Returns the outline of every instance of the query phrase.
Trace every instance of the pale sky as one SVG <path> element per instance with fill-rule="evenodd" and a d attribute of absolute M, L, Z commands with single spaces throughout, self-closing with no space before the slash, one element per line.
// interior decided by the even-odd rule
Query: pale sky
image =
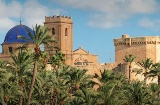
<path fill-rule="evenodd" d="M 3 43 L 5 36 L 9 30 L 11 28 L 19 24 L 20 18 L 20 14 L 21 12 L 22 24 L 29 26 L 31 28 L 36 24 L 43 24 L 45 16 L 62 15 L 67 16 L 71 16 L 74 23 L 74 40 L 73 47 L 74 45 L 74 50 L 82 46 L 84 50 L 89 51 L 93 54 L 97 54 L 99 57 L 99 62 L 103 63 L 110 62 L 114 62 L 114 51 L 113 38 L 120 38 L 124 34 L 128 34 L 132 37 L 145 36 L 156 36 L 160 35 L 160 0 L 0 0 L 0 43 Z M 0 46 L 0 52 L 2 51 Z M 142 53 L 144 52 L 139 52 Z"/>

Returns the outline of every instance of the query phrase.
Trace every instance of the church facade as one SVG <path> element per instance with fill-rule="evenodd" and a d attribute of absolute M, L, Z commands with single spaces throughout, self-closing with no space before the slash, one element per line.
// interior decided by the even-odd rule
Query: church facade
<path fill-rule="evenodd" d="M 90 54 L 89 51 L 85 51 L 81 46 L 79 49 L 73 50 L 73 25 L 72 18 L 67 16 L 52 16 L 48 17 L 45 17 L 45 19 L 44 26 L 48 27 L 50 29 L 50 33 L 53 37 L 58 43 L 52 43 L 53 46 L 57 46 L 59 47 L 61 52 L 65 55 L 66 59 L 66 63 L 67 65 L 78 66 L 83 66 L 93 64 L 97 64 L 98 62 L 98 56 L 96 55 Z M 51 55 L 52 55 L 56 53 L 56 50 L 51 50 L 46 47 L 45 46 L 45 51 L 46 51 Z"/>
<path fill-rule="evenodd" d="M 50 29 L 50 33 L 52 36 L 57 42 L 58 43 L 52 43 L 51 42 L 52 46 L 56 46 L 59 47 L 61 52 L 65 55 L 66 59 L 66 65 L 77 66 L 84 66 L 98 63 L 98 55 L 94 55 L 89 53 L 89 51 L 86 51 L 81 47 L 75 50 L 73 50 L 73 24 L 72 19 L 71 17 L 63 16 L 52 16 L 48 17 L 45 17 L 45 19 L 44 26 L 48 27 Z M 21 21 L 20 24 L 16 26 L 15 26 L 8 31 L 2 44 L 2 53 L 0 54 L 0 58 L 4 60 L 11 60 L 11 58 L 10 53 L 14 53 L 16 48 L 17 48 L 23 45 L 26 41 L 22 39 L 19 39 L 18 36 L 23 36 L 29 38 L 27 30 L 28 32 L 29 30 L 32 34 L 33 33 L 32 29 L 31 29 L 27 26 L 21 24 Z M 50 56 L 54 55 L 57 51 L 54 49 L 50 49 L 45 46 L 44 50 L 49 53 Z M 28 47 L 31 48 L 32 48 L 33 44 L 32 43 L 28 43 Z"/>
<path fill-rule="evenodd" d="M 114 39 L 115 53 L 115 62 L 113 63 L 99 64 L 98 61 L 98 55 L 92 54 L 91 55 L 89 51 L 85 51 L 81 45 L 78 49 L 74 50 L 73 49 L 73 24 L 72 19 L 71 17 L 63 16 L 52 16 L 48 17 L 45 17 L 44 26 L 48 27 L 50 29 L 50 33 L 52 36 L 57 42 L 58 43 L 52 43 L 51 42 L 52 46 L 57 46 L 59 47 L 61 52 L 65 55 L 66 61 L 66 65 L 68 65 L 82 68 L 83 69 L 88 69 L 88 73 L 91 74 L 100 73 L 100 70 L 111 70 L 121 72 L 128 77 L 129 72 L 128 67 L 128 66 L 123 60 L 126 54 L 131 54 L 135 56 L 136 56 L 135 62 L 141 61 L 146 59 L 147 58 L 151 58 L 153 61 L 155 63 L 160 61 L 160 37 L 158 36 L 137 37 L 133 38 L 126 34 L 122 35 L 122 38 L 118 38 Z M 0 45 L 2 45 L 2 52 L 0 55 L 0 59 L 10 61 L 11 59 L 10 53 L 15 53 L 16 48 L 17 48 L 23 45 L 27 41 L 17 38 L 20 36 L 18 35 L 23 36 L 29 38 L 28 33 L 29 30 L 32 34 L 34 32 L 29 27 L 21 24 L 21 21 L 20 24 L 15 26 L 8 31 L 5 37 L 4 42 Z M 144 76 L 141 75 L 143 74 L 137 75 L 134 73 L 130 72 L 131 74 L 131 80 L 137 80 L 135 79 L 144 80 Z M 55 49 L 50 49 L 46 46 L 44 46 L 44 50 L 51 56 L 55 54 L 58 51 Z M 135 68 L 141 68 L 135 63 L 132 64 L 132 69 Z M 34 47 L 33 43 L 28 43 L 27 47 L 32 48 Z"/>

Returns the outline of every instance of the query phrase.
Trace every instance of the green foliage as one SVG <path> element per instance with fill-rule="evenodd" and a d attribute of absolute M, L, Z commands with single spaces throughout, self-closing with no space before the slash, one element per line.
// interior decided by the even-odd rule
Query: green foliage
<path fill-rule="evenodd" d="M 151 84 L 147 85 L 143 82 L 137 81 L 131 82 L 129 83 L 123 75 L 119 73 L 115 73 L 111 70 L 100 71 L 100 74 L 96 74 L 93 76 L 87 74 L 87 70 L 83 69 L 75 68 L 63 65 L 63 58 L 64 58 L 63 54 L 59 53 L 49 62 L 60 66 L 57 70 L 46 71 L 44 67 L 44 59 L 49 57 L 46 52 L 43 52 L 41 57 L 38 62 L 37 74 L 35 80 L 35 84 L 33 88 L 33 94 L 31 98 L 30 104 L 35 105 L 94 105 L 159 105 L 160 100 L 159 99 L 159 84 Z M 34 58 L 33 53 L 29 53 L 24 49 L 19 51 L 18 55 L 11 54 L 13 62 L 0 61 L 0 100 L 0 104 L 16 105 L 20 103 L 20 99 L 22 99 L 22 104 L 25 105 L 27 101 L 29 91 L 33 73 L 32 73 L 34 66 L 34 62 L 33 64 Z M 151 70 L 150 76 L 157 76 L 159 72 L 159 64 L 154 64 Z M 98 80 L 94 82 L 93 78 Z M 93 88 L 96 87 L 98 88 Z"/>
<path fill-rule="evenodd" d="M 0 103 L 4 104 L 5 102 L 5 104 L 9 103 L 7 104 L 11 103 L 9 104 L 14 103 L 18 103 L 16 102 L 18 99 L 18 94 L 20 94 L 20 89 L 18 85 L 18 82 L 14 79 L 14 75 L 10 72 L 9 72 L 6 70 L 2 69 L 1 71 L 0 69 L 1 74 L 0 72 L 0 88 L 1 86 L 0 91 Z"/>
<path fill-rule="evenodd" d="M 38 60 L 42 54 L 41 55 L 41 51 L 40 47 L 42 44 L 45 45 L 49 46 L 52 44 L 50 43 L 55 41 L 49 33 L 49 29 L 46 27 L 40 25 L 36 25 L 34 29 L 33 30 L 34 33 L 31 33 L 29 30 L 28 33 L 31 40 L 27 40 L 34 44 L 34 51 L 35 55 L 34 58 L 35 56 L 34 62 L 34 66 L 32 80 L 30 87 L 30 90 L 28 96 L 27 105 L 31 104 L 30 103 L 30 101 L 32 94 L 36 77 L 38 65 Z"/>
<path fill-rule="evenodd" d="M 96 91 L 91 89 L 83 88 L 80 90 L 76 91 L 74 95 L 75 95 L 75 99 L 74 97 L 70 102 L 71 105 L 77 105 L 75 104 L 81 105 L 79 104 L 84 105 L 93 105 L 98 102 L 97 101 L 97 100 L 99 96 L 99 93 Z"/>
<path fill-rule="evenodd" d="M 124 76 L 123 76 L 119 74 L 115 74 L 113 71 L 105 70 L 102 73 L 101 71 L 101 76 L 97 77 L 97 78 L 100 82 L 102 84 L 99 84 L 98 93 L 99 91 L 99 97 L 97 103 L 101 105 L 122 105 L 124 102 L 124 100 L 122 100 L 122 97 L 124 97 L 123 90 L 122 91 L 122 86 L 125 85 L 126 82 Z"/>
<path fill-rule="evenodd" d="M 0 69 L 6 69 L 8 62 L 6 61 L 0 60 Z"/>
<path fill-rule="evenodd" d="M 125 55 L 125 58 L 123 59 L 125 63 L 126 62 L 132 63 L 136 58 L 135 56 L 130 54 L 131 55 Z"/>
<path fill-rule="evenodd" d="M 160 76 L 160 63 L 155 63 L 157 64 L 154 64 L 150 71 L 149 71 L 147 76 L 149 77 L 153 77 Z"/>
<path fill-rule="evenodd" d="M 131 105 L 149 105 L 147 104 L 151 105 L 149 103 L 152 98 L 151 92 L 147 85 L 144 83 L 139 81 L 135 81 L 126 86 L 126 89 L 125 94 L 127 98 L 128 102 L 127 103 Z"/>
<path fill-rule="evenodd" d="M 142 60 L 143 61 L 136 63 L 142 68 L 140 69 L 135 69 L 131 72 L 136 72 L 134 73 L 139 74 L 143 73 L 144 77 L 145 77 L 144 79 L 145 83 L 148 77 L 148 74 L 152 74 L 149 72 L 154 68 L 152 67 L 156 67 L 156 64 L 153 64 L 153 60 L 149 59 L 151 58 L 146 58 L 148 59 Z"/>
<path fill-rule="evenodd" d="M 56 70 L 63 66 L 65 62 L 65 55 L 63 53 L 59 52 L 58 52 L 50 58 L 49 62 L 52 66 L 54 70 Z"/>
<path fill-rule="evenodd" d="M 152 68 L 153 66 L 153 60 L 152 60 L 149 58 L 145 59 L 147 60 L 143 60 L 140 62 L 137 63 L 145 70 L 145 73 L 149 72 Z"/>

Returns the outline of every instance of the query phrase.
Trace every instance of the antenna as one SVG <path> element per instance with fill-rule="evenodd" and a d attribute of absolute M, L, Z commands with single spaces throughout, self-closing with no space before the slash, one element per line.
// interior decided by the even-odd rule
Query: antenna
<path fill-rule="evenodd" d="M 110 64 L 111 62 L 111 51 L 110 53 Z"/>
<path fill-rule="evenodd" d="M 21 16 L 21 11 L 20 14 L 20 25 L 22 25 Z"/>

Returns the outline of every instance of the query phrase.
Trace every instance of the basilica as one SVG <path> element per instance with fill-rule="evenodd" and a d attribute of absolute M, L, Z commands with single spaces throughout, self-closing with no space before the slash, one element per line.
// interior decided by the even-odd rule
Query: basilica
<path fill-rule="evenodd" d="M 99 72 L 102 70 L 112 70 L 116 72 L 122 72 L 128 79 L 130 74 L 130 79 L 133 80 L 144 80 L 144 76 L 141 74 L 137 74 L 131 71 L 129 74 L 129 70 L 128 63 L 124 62 L 123 58 L 124 59 L 125 55 L 130 54 L 136 56 L 135 62 L 133 62 L 132 65 L 132 69 L 142 69 L 136 62 L 138 62 L 146 59 L 147 58 L 151 58 L 153 61 L 155 63 L 160 61 L 160 38 L 159 36 L 137 37 L 133 38 L 131 37 L 127 34 L 122 35 L 122 38 L 118 38 L 113 40 L 114 41 L 115 51 L 115 62 L 113 63 L 108 63 L 102 64 L 98 63 L 98 55 L 90 54 L 90 52 L 85 50 L 84 50 L 81 45 L 78 49 L 73 50 L 73 25 L 72 18 L 67 16 L 50 16 L 44 18 L 44 26 L 48 27 L 50 29 L 49 32 L 52 36 L 58 43 L 52 43 L 53 48 L 54 46 L 59 47 L 61 52 L 64 54 L 66 59 L 65 64 L 68 65 L 81 68 L 82 69 L 87 69 L 89 74 L 101 73 Z M 25 43 L 27 43 L 27 47 L 33 49 L 33 43 L 26 42 L 25 40 L 19 38 L 19 36 L 23 36 L 27 38 L 29 38 L 28 31 L 34 34 L 32 29 L 27 26 L 22 24 L 20 20 L 20 24 L 15 26 L 9 30 L 6 34 L 4 41 L 1 45 L 2 45 L 2 52 L 0 55 L 0 59 L 9 61 L 12 60 L 11 57 L 10 53 L 15 53 L 16 48 L 20 47 L 21 46 Z M 44 46 L 44 50 L 51 56 L 55 54 L 57 51 L 53 49 L 50 49 L 46 46 Z M 147 80 L 149 84 L 153 81 L 152 77 L 151 79 Z M 154 82 L 157 83 L 157 77 Z"/>
<path fill-rule="evenodd" d="M 52 36 L 58 43 L 52 43 L 53 46 L 58 46 L 63 54 L 65 55 L 66 59 L 66 65 L 77 66 L 82 66 L 96 64 L 98 63 L 98 55 L 90 54 L 89 51 L 85 51 L 81 45 L 78 49 L 74 50 L 73 49 L 73 25 L 72 18 L 67 16 L 48 16 L 50 17 L 45 17 L 44 26 L 48 27 L 50 29 L 50 33 Z M 32 34 L 33 32 L 33 30 L 27 26 L 22 24 L 20 20 L 20 24 L 15 26 L 8 31 L 2 44 L 2 52 L 0 55 L 0 59 L 7 60 L 11 60 L 11 58 L 10 53 L 14 53 L 16 49 L 17 48 L 23 45 L 26 41 L 22 39 L 18 38 L 18 36 L 23 36 L 27 38 L 29 38 L 28 33 L 29 30 Z M 53 50 L 50 50 L 45 46 L 44 50 L 50 54 L 48 55 L 53 55 L 57 52 Z M 27 46 L 30 48 L 34 47 L 33 46 L 33 44 L 27 42 Z"/>

